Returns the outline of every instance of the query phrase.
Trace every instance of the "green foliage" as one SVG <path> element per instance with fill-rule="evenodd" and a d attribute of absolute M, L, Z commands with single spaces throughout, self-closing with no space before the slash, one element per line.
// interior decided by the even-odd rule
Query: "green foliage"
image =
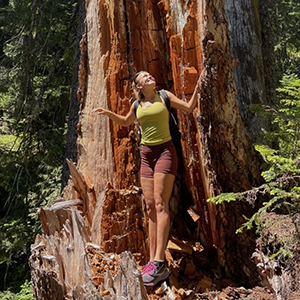
<path fill-rule="evenodd" d="M 10 291 L 2 292 L 0 292 L 0 299 L 3 300 L 34 300 L 32 291 L 31 282 L 30 282 L 26 280 L 21 286 L 21 291 L 17 293 L 16 294 Z"/>
<path fill-rule="evenodd" d="M 299 163 L 300 163 L 298 159 L 286 158 L 281 155 L 279 155 L 280 151 L 269 148 L 269 146 L 265 145 L 256 145 L 256 149 L 260 152 L 264 159 L 265 163 L 266 169 L 262 171 L 262 175 L 267 183 L 271 182 L 275 180 L 279 177 L 285 175 L 289 175 L 293 176 L 299 174 L 300 174 L 300 167 Z"/>
<path fill-rule="evenodd" d="M 290 75 L 284 75 L 281 81 L 281 86 L 277 90 L 279 102 L 279 106 L 276 113 L 274 113 L 274 118 L 273 123 L 279 130 L 277 136 L 280 142 L 280 149 L 282 154 L 286 157 L 290 157 L 294 159 L 299 150 L 300 141 L 300 122 L 299 118 L 300 112 L 300 79 L 294 74 Z"/>
<path fill-rule="evenodd" d="M 283 73 L 291 74 L 294 73 L 300 77 L 300 38 L 299 40 L 300 32 L 300 2 L 297 0 L 274 0 L 275 12 L 275 20 L 274 24 L 275 38 L 275 50 L 277 70 L 277 77 L 279 81 L 282 77 Z"/>
<path fill-rule="evenodd" d="M 292 252 L 287 250 L 283 248 L 280 249 L 280 250 L 273 254 L 268 258 L 273 259 L 274 259 L 279 256 L 282 255 L 285 257 L 287 257 L 291 258 L 293 256 Z"/>
<path fill-rule="evenodd" d="M 295 0 L 274 0 L 272 4 L 274 5 L 274 16 L 275 50 L 277 73 L 277 102 L 275 106 L 271 107 L 269 106 L 253 105 L 249 108 L 267 120 L 266 124 L 271 124 L 269 129 L 263 129 L 265 144 L 260 145 L 256 145 L 256 149 L 260 152 L 264 160 L 262 175 L 264 177 L 266 184 L 259 188 L 268 190 L 270 197 L 255 214 L 244 223 L 236 232 L 240 233 L 245 229 L 257 228 L 257 233 L 261 233 L 264 228 L 268 225 L 268 213 L 276 211 L 284 211 L 290 214 L 291 219 L 293 219 L 293 214 L 298 209 L 300 201 L 300 188 L 296 186 L 291 188 L 284 185 L 280 178 L 292 177 L 300 175 L 300 161 L 299 157 L 300 139 L 300 38 L 300 2 Z M 207 200 L 217 204 L 234 201 L 245 195 L 239 194 L 225 193 Z M 290 252 L 282 247 L 270 256 L 273 258 L 281 256 L 291 256 Z M 298 227 L 295 232 L 299 232 Z"/>
<path fill-rule="evenodd" d="M 268 150 L 270 151 L 274 151 L 274 153 L 269 153 L 273 155 L 272 161 L 278 161 L 278 167 L 284 170 L 287 163 L 287 170 L 293 169 L 293 172 L 299 168 L 299 162 L 295 160 L 299 152 L 300 142 L 300 121 L 299 117 L 300 113 L 300 80 L 297 75 L 293 74 L 289 75 L 285 74 L 280 82 L 280 86 L 277 89 L 277 94 L 278 102 L 276 106 L 272 107 L 268 106 L 264 106 L 263 109 L 257 105 L 252 106 L 256 113 L 269 120 L 271 124 L 271 129 L 268 131 L 265 130 L 265 140 L 271 144 L 276 146 L 277 150 Z M 267 148 L 265 150 L 261 149 L 263 155 Z M 291 163 L 296 165 L 292 168 Z"/>
<path fill-rule="evenodd" d="M 55 198 L 60 192 L 60 181 L 64 152 L 67 113 L 69 104 L 73 65 L 73 58 L 76 29 L 76 9 L 77 1 L 73 0 L 49 1 L 51 0 L 39 1 L 10 0 L 1 4 L 0 15 L 0 167 L 0 289 L 10 287 L 12 292 L 18 290 L 18 286 L 29 276 L 27 260 L 30 246 L 40 228 L 36 213 L 36 208 L 45 205 Z M 15 299 L 28 299 L 26 298 L 11 298 Z"/>
<path fill-rule="evenodd" d="M 215 204 L 220 204 L 224 202 L 227 202 L 236 201 L 239 197 L 240 199 L 241 193 L 223 193 L 217 196 L 213 197 L 212 197 L 206 200 L 209 202 L 211 202 Z"/>
<path fill-rule="evenodd" d="M 298 211 L 300 200 L 300 189 L 297 185 L 293 187 L 285 186 L 285 180 L 279 180 L 287 177 L 300 176 L 300 165 L 299 154 L 300 144 L 299 140 L 300 136 L 299 132 L 300 98 L 300 81 L 297 75 L 292 74 L 290 75 L 284 75 L 277 90 L 278 100 L 277 106 L 273 108 L 267 106 L 261 113 L 271 121 L 273 131 L 265 131 L 265 139 L 271 144 L 277 146 L 277 149 L 273 149 L 266 145 L 256 145 L 256 149 L 260 152 L 265 161 L 264 168 L 262 175 L 266 182 L 265 189 L 268 189 L 270 196 L 270 200 L 264 203 L 261 208 L 235 232 L 240 233 L 245 229 L 252 229 L 255 225 L 258 233 L 261 233 L 268 225 L 268 212 L 279 211 L 285 210 L 293 221 L 293 213 Z M 270 258 L 275 258 L 278 256 L 291 257 L 291 252 L 285 248 L 293 247 L 293 242 L 283 240 L 283 244 L 277 252 L 271 254 Z M 297 233 L 299 232 L 297 225 L 293 222 Z"/>
<path fill-rule="evenodd" d="M 300 200 L 299 188 L 294 188 L 290 191 L 286 191 L 279 187 L 277 183 L 272 182 L 268 185 L 265 185 L 265 188 L 269 190 L 271 196 L 270 200 L 262 204 L 262 207 L 249 219 L 238 229 L 237 228 L 236 233 L 241 233 L 245 229 L 252 229 L 255 225 L 258 233 L 267 225 L 261 221 L 263 216 L 265 216 L 269 211 L 273 211 L 282 208 L 283 206 L 288 207 L 293 206 L 295 202 Z"/>
<path fill-rule="evenodd" d="M 292 74 L 290 75 L 284 75 L 277 90 L 278 99 L 278 103 L 276 107 L 268 107 L 260 108 L 256 106 L 256 112 L 269 119 L 273 129 L 265 132 L 265 139 L 268 145 L 256 145 L 256 150 L 258 150 L 264 159 L 262 175 L 266 183 L 259 189 L 266 190 L 270 196 L 269 200 L 262 204 L 258 211 L 249 218 L 241 227 L 235 231 L 240 234 L 243 230 L 256 228 L 258 234 L 262 233 L 265 228 L 269 226 L 268 214 L 271 212 L 282 211 L 289 214 L 293 221 L 293 213 L 298 211 L 300 200 L 300 188 L 295 184 L 293 187 L 285 185 L 285 178 L 300 176 L 300 154 L 299 129 L 300 121 L 299 117 L 300 113 L 300 81 L 297 75 Z M 294 241 L 283 241 L 281 247 L 275 252 L 270 254 L 270 258 L 285 257 L 291 257 L 291 252 L 286 248 L 292 248 L 295 242 Z M 245 195 L 228 193 L 222 194 L 208 200 L 218 204 L 227 201 L 233 201 Z M 294 222 L 296 232 L 300 232 Z M 276 146 L 273 150 L 270 145 Z"/>
<path fill-rule="evenodd" d="M 271 198 L 268 202 L 263 203 L 263 206 L 240 228 L 236 231 L 239 233 L 245 228 L 250 229 L 256 224 L 258 231 L 266 225 L 261 223 L 261 217 L 271 210 L 279 209 L 283 206 L 293 208 L 295 202 L 298 202 L 300 198 L 300 187 L 294 187 L 290 190 L 286 190 L 284 186 L 276 181 L 278 178 L 288 176 L 300 176 L 299 145 L 297 134 L 297 126 L 293 125 L 298 122 L 293 123 L 293 118 L 298 119 L 293 111 L 294 110 L 298 111 L 300 104 L 298 101 L 298 106 L 294 105 L 287 108 L 280 109 L 281 112 L 290 116 L 290 119 L 286 122 L 278 120 L 277 112 L 274 114 L 276 122 L 281 124 L 276 132 L 272 132 L 271 137 L 276 137 L 280 148 L 277 150 L 272 149 L 266 145 L 256 145 L 256 149 L 260 152 L 264 159 L 266 167 L 262 174 L 266 182 L 265 189 L 268 189 L 270 194 Z M 289 133 L 290 139 L 287 138 L 285 132 L 289 126 L 290 130 Z M 266 132 L 266 135 L 270 141 L 270 136 Z M 297 103 L 297 98 L 294 102 L 291 98 L 291 102 Z"/>

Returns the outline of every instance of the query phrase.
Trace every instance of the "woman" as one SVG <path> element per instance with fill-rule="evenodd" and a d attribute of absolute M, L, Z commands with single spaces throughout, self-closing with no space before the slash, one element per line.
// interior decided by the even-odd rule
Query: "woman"
<path fill-rule="evenodd" d="M 164 101 L 155 90 L 156 84 L 154 77 L 144 70 L 136 74 L 134 78 L 133 87 L 139 99 L 139 104 L 135 112 L 134 104 L 132 104 L 129 112 L 125 117 L 103 108 L 97 108 L 93 111 L 107 116 L 113 121 L 122 126 L 129 126 L 137 119 L 141 126 L 141 166 L 140 173 L 142 190 L 144 195 L 149 223 L 149 234 L 150 260 L 142 271 L 143 284 L 147 286 L 152 286 L 165 279 L 169 276 L 165 259 L 165 252 L 170 228 L 169 207 L 169 201 L 172 191 L 178 163 L 177 160 L 176 150 L 172 142 L 169 130 L 169 112 L 165 105 Z M 171 107 L 188 113 L 192 112 L 197 102 L 199 96 L 196 88 L 192 97 L 188 103 L 180 100 L 175 95 L 168 91 L 166 92 L 170 100 Z"/>

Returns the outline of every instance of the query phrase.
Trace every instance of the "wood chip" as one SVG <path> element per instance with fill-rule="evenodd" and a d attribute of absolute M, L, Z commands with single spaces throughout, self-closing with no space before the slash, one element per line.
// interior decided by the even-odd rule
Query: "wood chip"
<path fill-rule="evenodd" d="M 192 246 L 180 240 L 176 239 L 170 239 L 168 242 L 167 249 L 179 252 L 184 253 L 191 255 L 193 253 L 193 249 Z"/>
<path fill-rule="evenodd" d="M 192 218 L 195 223 L 200 217 L 195 211 L 194 207 L 192 206 L 188 208 L 187 211 Z"/>

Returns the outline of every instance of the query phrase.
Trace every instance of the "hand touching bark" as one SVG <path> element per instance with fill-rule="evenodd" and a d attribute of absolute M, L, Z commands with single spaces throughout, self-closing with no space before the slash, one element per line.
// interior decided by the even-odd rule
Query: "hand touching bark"
<path fill-rule="evenodd" d="M 133 109 L 133 105 L 132 105 L 129 112 L 126 116 L 119 115 L 109 110 L 105 109 L 101 107 L 96 108 L 91 112 L 96 113 L 99 115 L 105 115 L 109 117 L 110 119 L 116 123 L 121 126 L 125 126 L 125 127 L 130 125 L 134 122 L 135 118 L 135 115 Z"/>
<path fill-rule="evenodd" d="M 105 115 L 109 116 L 113 113 L 112 112 L 108 110 L 101 107 L 99 107 L 91 111 L 94 113 L 98 113 L 98 115 Z"/>

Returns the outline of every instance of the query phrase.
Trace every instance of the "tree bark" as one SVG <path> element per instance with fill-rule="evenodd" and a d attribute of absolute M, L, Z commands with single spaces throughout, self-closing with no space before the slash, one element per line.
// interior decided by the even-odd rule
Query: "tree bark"
<path fill-rule="evenodd" d="M 252 104 L 266 105 L 275 103 L 276 99 L 275 88 L 276 90 L 276 79 L 273 32 L 272 27 L 272 5 L 271 1 L 245 0 L 239 1 L 225 0 L 225 9 L 229 21 L 230 39 L 232 54 L 236 59 L 238 64 L 234 71 L 237 88 L 237 97 L 239 106 L 244 124 L 252 140 L 256 142 L 261 142 L 264 129 L 269 129 L 270 124 L 265 120 L 256 112 L 250 108 Z"/>
<path fill-rule="evenodd" d="M 239 110 L 234 75 L 235 60 L 231 56 L 228 24 L 223 1 L 177 1 L 173 0 L 151 1 L 123 1 L 91 0 L 86 2 L 85 33 L 81 42 L 81 62 L 79 76 L 79 86 L 80 114 L 78 126 L 78 163 L 76 168 L 70 161 L 71 179 L 58 202 L 73 204 L 72 208 L 61 208 L 53 214 L 54 206 L 40 211 L 40 216 L 43 226 L 43 244 L 38 247 L 42 239 L 38 237 L 32 252 L 31 264 L 36 295 L 45 279 L 39 276 L 44 269 L 51 270 L 56 267 L 55 288 L 63 291 L 65 295 L 74 293 L 78 287 L 82 292 L 93 276 L 95 285 L 98 279 L 93 275 L 97 270 L 87 263 L 85 244 L 92 243 L 106 253 L 121 253 L 127 250 L 134 254 L 139 265 L 147 262 L 147 230 L 143 200 L 139 187 L 139 147 L 137 127 L 123 128 L 109 121 L 106 117 L 94 115 L 90 112 L 97 106 L 106 107 L 120 114 L 126 114 L 131 104 L 130 83 L 135 72 L 144 69 L 153 74 L 159 88 L 168 88 L 185 101 L 189 101 L 200 75 L 201 98 L 193 114 L 177 113 L 182 134 L 182 164 L 171 199 L 172 219 L 171 235 L 179 238 L 202 243 L 208 254 L 216 258 L 219 277 L 229 278 L 247 286 L 257 283 L 255 264 L 250 258 L 255 246 L 255 236 L 253 231 L 236 236 L 235 232 L 244 221 L 243 216 L 250 216 L 259 205 L 259 200 L 250 205 L 245 199 L 217 206 L 205 200 L 224 192 L 238 192 L 247 190 L 262 183 L 259 167 L 259 157 L 246 133 Z M 50 266 L 44 262 L 39 265 L 35 262 L 48 252 L 60 263 Z M 68 256 L 67 252 L 60 253 L 54 249 L 61 249 L 64 240 L 65 245 L 71 244 L 73 253 L 79 246 L 80 254 Z M 69 279 L 74 263 L 86 280 L 79 278 Z M 194 223 L 187 213 L 189 206 L 199 218 Z M 189 258 L 191 268 L 202 268 L 198 261 Z M 143 284 L 136 284 L 136 290 L 143 294 Z M 253 64 L 253 68 L 260 69 L 261 65 Z"/>
<path fill-rule="evenodd" d="M 273 27 L 273 23 L 275 19 L 274 6 L 274 2 L 269 0 L 264 1 L 259 1 L 259 12 L 261 23 L 261 31 L 262 49 L 262 53 L 264 72 L 264 78 L 266 94 L 266 102 L 268 105 L 272 105 L 276 104 L 276 68 L 275 64 L 276 60 L 274 50 L 275 45 Z"/>

